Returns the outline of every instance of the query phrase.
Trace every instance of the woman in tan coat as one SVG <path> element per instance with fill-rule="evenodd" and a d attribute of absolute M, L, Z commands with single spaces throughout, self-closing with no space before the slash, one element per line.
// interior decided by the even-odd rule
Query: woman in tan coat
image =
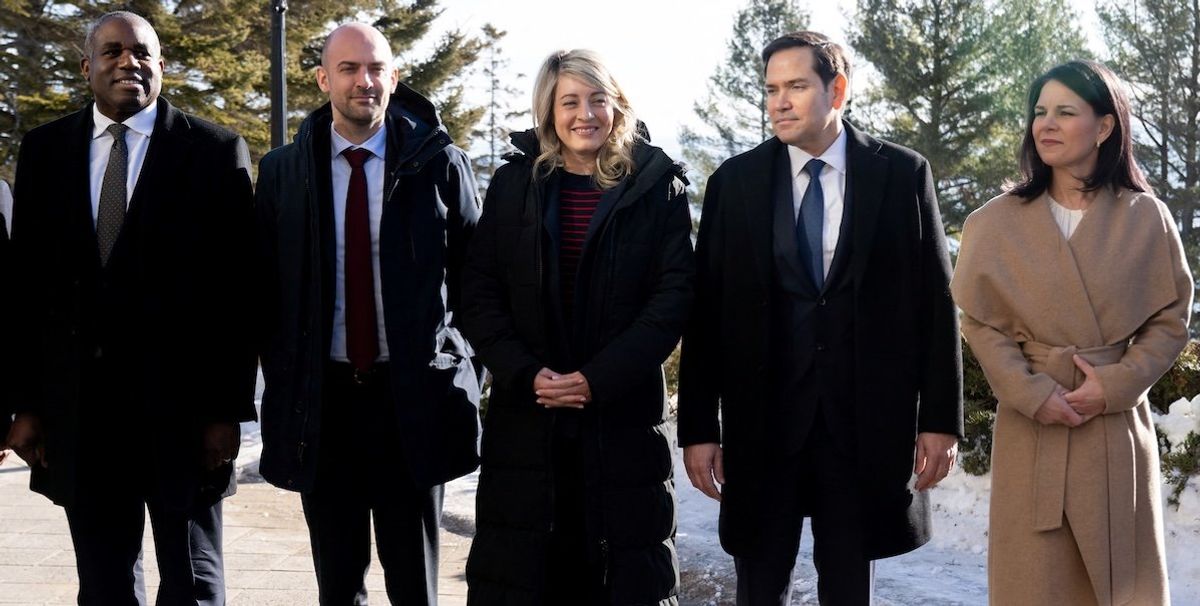
<path fill-rule="evenodd" d="M 995 426 L 989 541 L 989 592 L 993 605 L 1168 604 L 1157 442 L 1145 393 L 1168 368 L 1186 343 L 1193 284 L 1173 218 L 1163 203 L 1156 199 L 1132 155 L 1128 101 L 1112 71 L 1095 62 L 1070 62 L 1052 69 L 1032 84 L 1022 152 L 1023 182 L 975 211 L 966 221 L 951 291 L 964 314 L 963 331 L 999 402 Z"/>

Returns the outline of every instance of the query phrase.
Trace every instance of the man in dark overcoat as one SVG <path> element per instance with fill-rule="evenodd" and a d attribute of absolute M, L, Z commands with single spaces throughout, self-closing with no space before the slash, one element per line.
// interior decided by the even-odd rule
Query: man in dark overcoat
<path fill-rule="evenodd" d="M 929 164 L 916 152 L 870 137 L 842 119 L 849 87 L 849 65 L 841 47 L 815 32 L 797 32 L 772 41 L 763 51 L 768 110 L 776 136 L 723 164 L 708 181 L 697 246 L 698 273 L 695 310 L 684 338 L 679 409 L 679 436 L 689 477 L 695 487 L 721 502 L 720 535 L 724 548 L 735 557 L 739 605 L 787 605 L 803 519 L 810 518 L 821 604 L 869 604 L 874 560 L 910 551 L 930 539 L 929 489 L 950 471 L 962 431 L 960 343 L 955 309 L 948 289 L 950 266 Z"/>
<path fill-rule="evenodd" d="M 353 22 L 335 29 L 326 40 L 316 82 L 331 101 L 306 117 L 292 143 L 269 153 L 261 162 L 256 199 L 262 275 L 261 357 L 266 385 L 263 401 L 263 476 L 276 486 L 300 492 L 311 541 L 321 604 L 365 604 L 372 524 L 389 600 L 397 604 L 435 604 L 437 599 L 438 537 L 443 483 L 472 471 L 478 466 L 479 387 L 470 349 L 454 325 L 462 262 L 480 210 L 468 156 L 453 145 L 431 102 L 400 82 L 387 39 L 374 27 Z"/>
<path fill-rule="evenodd" d="M 32 130 L 22 139 L 16 173 L 12 244 L 16 291 L 13 386 L 16 416 L 8 442 L 32 468 L 31 487 L 66 508 L 79 574 L 79 604 L 146 604 L 141 562 L 145 514 L 149 510 L 159 568 L 158 604 L 225 604 L 220 499 L 234 491 L 233 463 L 240 440 L 239 422 L 254 420 L 254 362 L 247 297 L 253 251 L 252 194 L 247 146 L 236 134 L 182 112 L 159 96 L 164 64 L 157 35 L 149 22 L 130 12 L 103 14 L 88 30 L 81 66 L 95 100 L 82 110 Z"/>

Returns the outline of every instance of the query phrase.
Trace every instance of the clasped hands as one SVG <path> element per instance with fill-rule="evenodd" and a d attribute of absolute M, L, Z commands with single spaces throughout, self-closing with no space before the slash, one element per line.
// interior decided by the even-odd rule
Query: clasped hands
<path fill-rule="evenodd" d="M 534 378 L 533 390 L 537 398 L 536 402 L 548 408 L 569 408 L 582 409 L 592 398 L 589 384 L 585 376 L 578 371 L 568 374 L 561 374 L 543 367 Z"/>
<path fill-rule="evenodd" d="M 1044 425 L 1058 424 L 1070 427 L 1078 427 L 1106 410 L 1106 399 L 1103 387 L 1095 371 L 1094 367 L 1079 355 L 1074 355 L 1073 360 L 1075 364 L 1085 376 L 1085 381 L 1076 389 L 1070 392 L 1059 384 L 1036 412 L 1034 418 Z"/>
<path fill-rule="evenodd" d="M 213 422 L 204 426 L 201 438 L 201 463 L 206 471 L 212 471 L 222 465 L 231 463 L 237 456 L 240 448 L 240 425 L 235 422 Z M 38 465 L 47 469 L 50 465 L 45 452 L 45 434 L 40 421 L 36 415 L 28 414 L 17 414 L 6 440 L 8 446 L 31 467 Z M 0 454 L 0 463 L 4 460 Z M 0 446 L 4 440 L 0 440 Z"/>

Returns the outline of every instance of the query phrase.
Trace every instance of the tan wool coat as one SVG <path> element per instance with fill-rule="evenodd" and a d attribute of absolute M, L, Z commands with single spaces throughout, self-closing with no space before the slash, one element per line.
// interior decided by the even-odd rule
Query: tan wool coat
<path fill-rule="evenodd" d="M 1185 346 L 1193 285 L 1176 227 L 1165 205 L 1148 194 L 1102 190 L 1068 241 L 1058 229 L 1045 194 L 1029 202 L 1007 194 L 994 199 L 967 217 L 952 285 L 953 296 L 963 312 L 963 334 L 983 369 L 999 403 L 994 431 L 989 541 L 989 594 L 993 605 L 1157 605 L 1169 603 L 1164 555 L 1158 449 L 1146 394 Z M 1058 385 L 1072 391 L 1085 380 L 1071 358 L 1076 353 L 1094 365 L 1106 398 L 1106 411 L 1077 428 L 1040 424 L 1033 416 Z"/>

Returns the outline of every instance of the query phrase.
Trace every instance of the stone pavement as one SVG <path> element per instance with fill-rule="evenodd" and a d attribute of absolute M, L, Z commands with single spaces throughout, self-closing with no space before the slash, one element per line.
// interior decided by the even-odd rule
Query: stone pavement
<path fill-rule="evenodd" d="M 304 605 L 317 603 L 317 592 L 309 543 L 298 495 L 260 482 L 240 484 L 238 493 L 225 501 L 224 510 L 226 584 L 230 606 Z M 63 510 L 28 490 L 29 470 L 20 459 L 12 455 L 0 468 L 0 604 L 43 605 L 74 605 L 77 589 L 74 554 Z M 463 606 L 466 594 L 464 567 L 470 540 L 469 531 L 458 534 L 443 528 L 439 593 L 441 606 Z M 144 560 L 147 593 L 152 599 L 158 580 L 154 549 L 147 524 Z M 375 604 L 386 603 L 382 573 L 374 554 L 366 586 Z"/>

